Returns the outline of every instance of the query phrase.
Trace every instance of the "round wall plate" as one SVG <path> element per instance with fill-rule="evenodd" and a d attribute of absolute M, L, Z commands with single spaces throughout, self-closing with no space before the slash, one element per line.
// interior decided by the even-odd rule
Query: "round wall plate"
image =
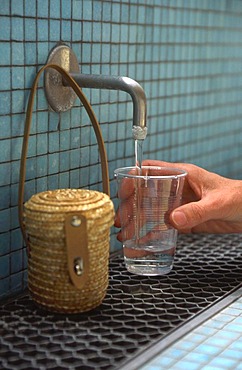
<path fill-rule="evenodd" d="M 64 85 L 63 80 L 61 74 L 52 68 L 48 68 L 45 72 L 44 80 L 45 90 L 45 94 L 50 107 L 53 111 L 58 112 L 63 112 L 69 110 L 74 104 L 76 99 L 76 95 L 72 88 Z M 57 64 L 70 73 L 79 73 L 79 65 L 76 57 L 74 53 L 70 47 L 64 44 L 60 44 L 53 49 L 50 53 L 47 62 L 49 64 Z"/>

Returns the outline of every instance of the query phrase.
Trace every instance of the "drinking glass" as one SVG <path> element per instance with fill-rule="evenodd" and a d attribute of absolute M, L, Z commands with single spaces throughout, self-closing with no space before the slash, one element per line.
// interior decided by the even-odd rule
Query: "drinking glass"
<path fill-rule="evenodd" d="M 137 167 L 127 167 L 116 169 L 114 173 L 117 183 L 119 203 L 118 217 L 120 217 L 122 239 L 123 243 L 124 260 L 127 270 L 134 274 L 143 275 L 161 275 L 169 273 L 172 269 L 175 255 L 177 240 L 177 231 L 170 223 L 169 219 L 171 211 L 181 204 L 184 181 L 187 174 L 185 170 L 164 167 L 150 166 L 145 166 L 141 168 Z"/>

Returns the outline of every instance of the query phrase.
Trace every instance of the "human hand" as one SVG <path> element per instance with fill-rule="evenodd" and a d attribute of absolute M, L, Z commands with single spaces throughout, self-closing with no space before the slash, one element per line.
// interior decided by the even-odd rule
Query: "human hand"
<path fill-rule="evenodd" d="M 192 164 L 176 163 L 171 163 L 154 160 L 145 160 L 141 165 L 148 166 L 164 166 L 178 168 L 182 168 L 187 171 L 188 175 L 186 177 L 183 193 L 183 205 L 173 210 L 170 216 L 170 221 L 172 225 L 182 233 L 237 233 L 242 232 L 242 180 L 235 180 L 229 179 L 208 171 Z"/>

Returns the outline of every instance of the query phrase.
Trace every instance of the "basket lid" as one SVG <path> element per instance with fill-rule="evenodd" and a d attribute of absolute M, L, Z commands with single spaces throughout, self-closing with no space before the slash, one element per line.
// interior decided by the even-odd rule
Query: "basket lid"
<path fill-rule="evenodd" d="M 109 210 L 113 208 L 113 205 L 108 195 L 99 191 L 83 189 L 57 189 L 55 190 L 50 190 L 35 194 L 24 204 L 25 208 L 31 211 L 49 213 L 63 213 L 77 211 L 82 211 L 85 213 L 89 211 L 100 210 L 104 206 L 109 206 Z"/>

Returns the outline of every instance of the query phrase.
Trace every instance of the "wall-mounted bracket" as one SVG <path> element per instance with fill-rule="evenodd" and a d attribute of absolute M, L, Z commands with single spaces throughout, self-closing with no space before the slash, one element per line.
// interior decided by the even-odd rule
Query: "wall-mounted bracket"
<path fill-rule="evenodd" d="M 76 99 L 76 95 L 72 88 L 64 85 L 62 76 L 55 69 L 48 68 L 45 73 L 44 81 L 45 85 L 45 92 L 47 100 L 49 104 L 50 108 L 56 112 L 63 112 L 69 110 L 74 104 Z M 76 57 L 73 51 L 68 46 L 64 44 L 60 44 L 53 49 L 50 53 L 47 62 L 49 64 L 57 64 L 70 73 L 79 73 L 79 65 Z"/>

